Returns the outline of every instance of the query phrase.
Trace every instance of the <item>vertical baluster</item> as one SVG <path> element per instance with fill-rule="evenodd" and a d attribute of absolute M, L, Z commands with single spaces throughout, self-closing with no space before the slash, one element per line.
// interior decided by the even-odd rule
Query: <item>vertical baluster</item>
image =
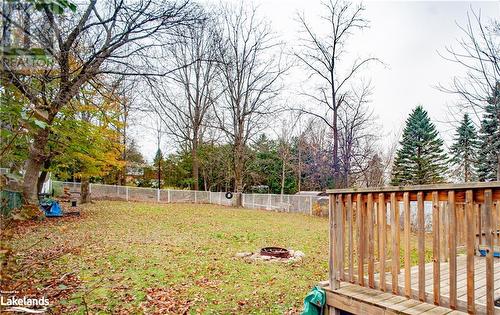
<path fill-rule="evenodd" d="M 337 281 L 335 271 L 336 264 L 334 255 L 336 246 L 335 237 L 336 228 L 335 219 L 335 204 L 336 204 L 335 200 L 336 196 L 334 194 L 330 194 L 329 199 L 329 280 L 331 289 L 337 289 L 340 287 L 340 283 Z"/>
<path fill-rule="evenodd" d="M 384 193 L 379 193 L 377 209 L 378 209 L 378 239 L 379 243 L 378 247 L 379 251 L 378 256 L 379 254 L 379 272 L 380 288 L 382 291 L 386 291 L 385 268 L 385 259 L 386 261 L 385 255 L 386 249 L 385 251 L 386 241 L 386 206 L 385 202 Z"/>
<path fill-rule="evenodd" d="M 358 283 L 361 287 L 365 285 L 364 278 L 364 270 L 365 248 L 365 208 L 362 194 L 358 193 L 356 197 L 356 210 L 358 218 L 357 220 L 358 226 Z"/>
<path fill-rule="evenodd" d="M 493 239 L 493 246 L 495 245 L 496 239 L 496 229 L 497 215 L 496 211 L 495 206 L 496 205 L 492 204 L 492 219 L 491 223 Z"/>
<path fill-rule="evenodd" d="M 449 294 L 449 300 L 450 308 L 456 309 L 457 303 L 457 263 L 456 256 L 457 238 L 456 236 L 457 232 L 456 219 L 455 196 L 455 192 L 452 190 L 448 192 L 448 203 L 449 225 L 448 237 L 449 245 L 449 287 L 450 285 Z"/>
<path fill-rule="evenodd" d="M 486 306 L 488 314 L 494 314 L 494 277 L 493 254 L 494 251 L 493 242 L 492 215 L 493 210 L 492 197 L 492 190 L 487 188 L 484 192 L 484 200 L 483 219 L 485 236 L 486 250 L 487 254 L 486 255 Z"/>
<path fill-rule="evenodd" d="M 392 292 L 395 294 L 399 294 L 398 279 L 400 258 L 399 257 L 399 232 L 398 234 L 399 226 L 399 206 L 396 197 L 396 193 L 391 193 L 390 200 L 390 208 L 391 230 L 392 256 L 391 260 L 392 266 Z"/>
<path fill-rule="evenodd" d="M 349 280 L 352 284 L 354 281 L 354 276 L 353 272 L 354 268 L 354 258 L 353 235 L 353 229 L 354 217 L 352 205 L 352 196 L 353 195 L 349 194 L 346 197 L 346 208 L 348 223 L 347 222 L 348 236 L 348 244 L 349 266 L 348 272 L 349 276 Z"/>
<path fill-rule="evenodd" d="M 405 256 L 404 260 L 405 270 L 405 296 L 410 298 L 411 294 L 411 258 L 410 233 L 411 226 L 410 221 L 410 200 L 408 192 L 404 192 L 403 196 L 404 214 L 404 240 Z"/>
<path fill-rule="evenodd" d="M 442 262 L 447 262 L 448 260 L 448 221 L 447 202 L 443 203 L 442 201 L 440 204 L 440 247 L 441 253 L 440 257 Z"/>
<path fill-rule="evenodd" d="M 495 232 L 497 244 L 500 248 L 500 200 L 497 200 L 496 203 L 496 207 L 497 221 L 495 227 Z"/>
<path fill-rule="evenodd" d="M 337 219 L 337 236 L 339 244 L 338 243 L 336 251 L 338 258 L 338 273 L 339 271 L 338 277 L 342 282 L 345 278 L 345 258 L 344 260 L 345 244 L 344 240 L 345 238 L 345 224 L 344 226 L 345 218 L 345 208 L 343 202 L 343 195 L 339 194 L 337 198 L 337 205 L 336 209 Z"/>
<path fill-rule="evenodd" d="M 367 217 L 368 239 L 368 283 L 371 288 L 374 288 L 374 234 L 373 201 L 373 194 L 368 192 L 367 203 Z"/>
<path fill-rule="evenodd" d="M 440 221 L 439 223 L 440 215 L 439 196 L 437 191 L 432 192 L 432 220 L 433 242 L 433 287 L 434 305 L 440 305 L 440 245 L 440 234 L 439 236 L 440 228 Z"/>
<path fill-rule="evenodd" d="M 467 263 L 467 311 L 470 313 L 475 313 L 475 287 L 474 270 L 475 238 L 475 233 L 476 227 L 474 217 L 473 190 L 467 190 L 465 197 L 465 204 L 466 226 L 466 241 Z"/>
<path fill-rule="evenodd" d="M 484 244 L 483 239 L 483 235 L 482 216 L 482 208 L 483 208 L 482 204 L 476 204 L 476 210 L 478 221 L 478 245 L 482 245 Z"/>
<path fill-rule="evenodd" d="M 425 231 L 424 208 L 424 201 L 423 192 L 417 192 L 417 211 L 418 231 L 417 235 L 418 239 L 418 283 L 419 293 L 418 291 L 419 300 L 425 301 Z"/>

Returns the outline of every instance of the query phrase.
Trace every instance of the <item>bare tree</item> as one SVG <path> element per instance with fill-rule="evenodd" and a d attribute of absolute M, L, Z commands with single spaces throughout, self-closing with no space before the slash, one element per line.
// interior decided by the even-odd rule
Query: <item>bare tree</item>
<path fill-rule="evenodd" d="M 217 80 L 215 80 L 217 74 L 214 25 L 210 18 L 188 28 L 183 39 L 172 45 L 169 49 L 169 54 L 173 62 L 173 67 L 178 69 L 164 79 L 150 81 L 152 98 L 149 102 L 162 120 L 168 132 L 180 142 L 187 143 L 191 151 L 192 163 L 192 174 L 195 191 L 199 189 L 199 166 L 198 149 L 203 140 L 204 131 L 207 126 L 207 119 L 209 112 L 221 92 L 217 89 Z"/>
<path fill-rule="evenodd" d="M 278 94 L 281 87 L 279 80 L 281 75 L 287 70 L 282 61 L 281 44 L 274 36 L 268 23 L 257 18 L 255 8 L 248 9 L 241 3 L 238 7 L 225 6 L 222 10 L 219 23 L 221 28 L 218 52 L 220 75 L 223 87 L 223 95 L 219 109 L 215 111 L 221 130 L 225 133 L 233 148 L 235 186 L 236 192 L 241 193 L 243 189 L 243 178 L 246 158 L 245 149 L 249 140 L 265 127 L 266 119 L 278 110 L 272 101 Z"/>
<path fill-rule="evenodd" d="M 379 60 L 374 58 L 357 59 L 345 73 L 340 72 L 340 67 L 347 42 L 354 31 L 366 28 L 369 22 L 361 16 L 365 8 L 361 5 L 354 5 L 349 2 L 331 0 L 322 4 L 327 14 L 321 18 L 328 25 L 329 32 L 323 36 L 314 31 L 303 15 L 299 15 L 298 19 L 302 29 L 300 50 L 294 54 L 310 73 L 309 78 L 318 78 L 321 83 L 316 92 L 308 92 L 302 93 L 322 105 L 319 111 L 302 108 L 301 111 L 317 117 L 326 123 L 332 131 L 333 137 L 333 164 L 334 184 L 337 188 L 344 184 L 341 179 L 339 153 L 340 132 L 339 121 L 339 111 L 346 103 L 350 88 L 350 84 L 366 64 Z"/>
<path fill-rule="evenodd" d="M 196 8 L 188 2 L 164 2 L 152 0 L 143 0 L 131 2 L 108 0 L 97 4 L 97 0 L 92 0 L 78 7 L 75 14 L 56 14 L 46 6 L 37 11 L 34 6 L 30 6 L 31 20 L 30 29 L 26 29 L 23 25 L 2 11 L 2 16 L 16 31 L 10 33 L 28 35 L 31 46 L 43 49 L 53 64 L 43 69 L 29 69 L 18 67 L 8 58 L 2 58 L 2 81 L 11 85 L 29 101 L 30 105 L 27 111 L 45 122 L 47 128 L 41 128 L 31 136 L 33 140 L 30 146 L 23 186 L 23 193 L 28 200 L 36 200 L 36 183 L 40 169 L 46 157 L 45 151 L 50 131 L 50 126 L 61 109 L 69 103 L 83 85 L 96 76 L 104 74 L 137 75 L 156 75 L 156 71 L 150 72 L 151 63 L 149 58 L 163 42 L 169 42 L 168 36 L 173 34 L 180 25 L 187 25 L 198 19 Z"/>
<path fill-rule="evenodd" d="M 500 23 L 497 19 L 489 23 L 482 22 L 480 12 L 467 13 L 467 22 L 465 26 L 458 26 L 462 32 L 463 36 L 458 42 L 458 47 L 447 47 L 445 51 L 441 56 L 446 59 L 463 67 L 465 74 L 455 76 L 449 86 L 440 85 L 439 89 L 445 92 L 458 95 L 463 102 L 457 105 L 461 116 L 464 111 L 474 113 L 478 120 L 482 121 L 481 131 L 484 143 L 479 153 L 481 157 L 478 162 L 480 171 L 479 180 L 490 179 L 500 180 L 500 62 Z M 487 115 L 489 122 L 485 124 L 484 119 Z"/>
<path fill-rule="evenodd" d="M 342 187 L 348 187 L 357 181 L 357 177 L 365 171 L 369 164 L 370 159 L 374 154 L 375 149 L 378 138 L 375 132 L 376 123 L 372 112 L 368 107 L 372 90 L 369 82 L 351 88 L 351 93 L 347 94 L 344 101 L 345 105 L 339 109 L 339 159 L 340 175 L 337 179 Z"/>
<path fill-rule="evenodd" d="M 281 178 L 281 195 L 284 195 L 285 183 L 287 173 L 291 167 L 292 159 L 292 142 L 294 135 L 295 128 L 300 119 L 300 115 L 292 115 L 295 113 L 291 112 L 289 118 L 281 120 L 281 129 L 278 135 L 278 139 L 277 143 L 278 145 L 277 152 L 282 161 Z"/>
<path fill-rule="evenodd" d="M 454 77 L 450 85 L 440 85 L 439 89 L 445 92 L 458 95 L 464 102 L 459 104 L 461 109 L 472 110 L 479 119 L 490 99 L 492 91 L 496 90 L 498 82 L 500 82 L 500 21 L 494 21 L 488 25 L 482 20 L 479 12 L 472 11 L 467 13 L 467 22 L 465 26 L 457 25 L 462 32 L 463 37 L 457 40 L 456 47 L 451 46 L 445 48 L 445 52 L 440 54 L 444 59 L 462 66 L 466 72 L 462 75 L 458 75 Z"/>

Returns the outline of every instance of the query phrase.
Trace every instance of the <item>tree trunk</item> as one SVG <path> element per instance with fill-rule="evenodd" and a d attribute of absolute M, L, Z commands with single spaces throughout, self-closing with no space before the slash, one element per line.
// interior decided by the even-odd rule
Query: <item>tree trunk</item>
<path fill-rule="evenodd" d="M 301 155 L 302 147 L 301 149 L 302 139 L 302 133 L 299 138 L 298 145 L 298 190 L 300 193 L 301 189 L 301 180 L 302 172 L 301 167 L 302 169 L 301 160 Z"/>
<path fill-rule="evenodd" d="M 281 195 L 285 194 L 284 193 L 285 179 L 285 161 L 283 158 L 282 168 L 282 172 L 281 176 L 282 174 L 281 183 Z"/>
<path fill-rule="evenodd" d="M 87 177 L 82 177 L 81 180 L 80 203 L 82 204 L 90 202 L 90 198 L 89 187 L 90 183 L 89 182 L 89 178 Z"/>
<path fill-rule="evenodd" d="M 47 128 L 45 129 L 40 129 L 36 135 L 35 134 L 34 140 L 29 149 L 29 156 L 26 162 L 26 171 L 24 176 L 23 189 L 23 195 L 26 202 L 31 203 L 37 203 L 38 199 L 37 192 L 37 186 L 39 175 L 41 169 L 43 164 L 47 158 L 44 153 L 44 150 L 48 141 L 49 136 L 49 132 Z"/>
<path fill-rule="evenodd" d="M 199 164 L 197 152 L 198 148 L 197 138 L 196 140 L 197 135 L 195 133 L 195 139 L 192 144 L 192 173 L 194 184 L 194 190 L 199 190 Z"/>
<path fill-rule="evenodd" d="M 244 164 L 243 153 L 244 147 L 242 143 L 241 139 L 236 139 L 235 143 L 234 154 L 234 162 L 235 182 L 236 202 L 236 206 L 242 206 L 241 194 L 243 191 L 243 170 Z"/>

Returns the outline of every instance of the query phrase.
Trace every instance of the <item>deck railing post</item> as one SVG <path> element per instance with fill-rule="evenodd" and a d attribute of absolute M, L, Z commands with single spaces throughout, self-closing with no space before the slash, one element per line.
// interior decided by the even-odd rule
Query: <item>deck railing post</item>
<path fill-rule="evenodd" d="M 473 190 L 467 190 L 466 193 L 465 201 L 466 235 L 467 269 L 467 311 L 471 314 L 475 314 L 475 280 L 474 269 L 475 242 L 476 236 L 475 238 L 476 227 L 474 215 L 474 209 Z"/>
<path fill-rule="evenodd" d="M 457 240 L 456 235 L 457 231 L 456 222 L 455 194 L 454 189 L 453 190 L 448 191 L 449 231 L 448 234 L 449 248 L 449 304 L 451 309 L 456 309 L 457 305 L 457 261 L 456 254 Z"/>
<path fill-rule="evenodd" d="M 411 208 L 410 207 L 410 192 L 404 192 L 403 195 L 404 222 L 404 237 L 405 257 L 404 262 L 405 260 L 405 296 L 409 298 L 411 295 L 411 260 L 410 233 L 411 225 L 410 218 L 411 220 L 410 212 Z"/>
<path fill-rule="evenodd" d="M 374 212 L 373 193 L 368 193 L 367 200 L 367 208 L 366 212 L 367 216 L 367 224 L 368 232 L 367 230 L 368 238 L 368 283 L 370 288 L 375 288 L 374 269 L 375 258 L 374 249 Z"/>
<path fill-rule="evenodd" d="M 399 205 L 396 197 L 396 193 L 391 193 L 390 200 L 390 212 L 391 214 L 390 218 L 391 226 L 391 237 L 392 247 L 391 245 L 392 256 L 391 260 L 392 264 L 391 273 L 392 271 L 392 292 L 395 294 L 399 294 L 399 288 L 398 279 L 400 258 L 399 257 L 400 250 L 399 246 L 399 232 L 398 234 L 400 228 L 399 223 Z"/>
<path fill-rule="evenodd" d="M 366 208 L 365 208 L 362 194 L 358 193 L 356 197 L 356 209 L 358 228 L 358 264 L 357 268 L 358 274 L 358 283 L 361 287 L 365 285 L 364 278 L 364 273 L 365 243 L 366 239 L 365 234 L 366 236 L 365 225 L 365 212 Z"/>
<path fill-rule="evenodd" d="M 425 301 L 425 228 L 424 205 L 424 195 L 422 191 L 417 192 L 417 211 L 418 231 L 417 235 L 418 239 L 418 296 L 420 301 Z"/>
<path fill-rule="evenodd" d="M 440 221 L 440 215 L 439 196 L 437 191 L 432 191 L 432 215 L 433 251 L 433 296 L 435 305 L 440 305 L 440 283 L 441 285 L 440 276 Z"/>
<path fill-rule="evenodd" d="M 494 285 L 494 271 L 493 256 L 494 252 L 493 241 L 492 216 L 493 207 L 492 200 L 492 190 L 487 188 L 484 192 L 484 207 L 483 216 L 486 247 L 486 309 L 488 314 L 492 314 L 495 312 Z"/>
<path fill-rule="evenodd" d="M 344 226 L 345 218 L 344 196 L 340 193 L 337 197 L 337 203 L 335 208 L 335 212 L 337 225 L 336 227 L 337 231 L 336 236 L 337 242 L 336 246 L 337 266 L 338 279 L 341 281 L 345 280 L 344 271 L 345 261 L 344 256 L 345 224 Z"/>
<path fill-rule="evenodd" d="M 348 221 L 347 225 L 348 233 L 348 247 L 349 263 L 349 267 L 348 271 L 349 275 L 349 281 L 354 284 L 354 259 L 353 236 L 353 228 L 354 217 L 352 205 L 352 195 L 348 193 L 347 197 L 345 210 L 346 208 L 346 218 Z"/>
<path fill-rule="evenodd" d="M 330 203 L 329 212 L 329 274 L 330 289 L 336 289 L 340 288 L 340 283 L 338 277 L 338 258 L 336 254 L 336 250 L 338 245 L 337 238 L 337 227 L 338 229 L 336 210 L 336 195 L 331 194 L 329 197 L 329 205 Z"/>

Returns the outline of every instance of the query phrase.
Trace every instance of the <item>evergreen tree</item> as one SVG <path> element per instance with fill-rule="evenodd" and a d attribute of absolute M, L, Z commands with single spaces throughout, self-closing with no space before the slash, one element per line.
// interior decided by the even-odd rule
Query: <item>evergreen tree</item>
<path fill-rule="evenodd" d="M 461 182 L 467 182 L 476 180 L 477 176 L 475 167 L 477 160 L 479 145 L 477 133 L 472 121 L 466 112 L 460 125 L 457 129 L 453 144 L 450 149 L 450 163 L 452 167 L 452 174 Z"/>
<path fill-rule="evenodd" d="M 478 176 L 480 181 L 489 181 L 500 180 L 500 82 L 497 82 L 496 88 L 489 99 L 487 104 L 484 109 L 483 120 L 481 121 L 480 138 L 480 148 L 477 169 L 478 167 Z"/>
<path fill-rule="evenodd" d="M 417 106 L 410 115 L 406 122 L 406 126 L 403 132 L 403 137 L 400 143 L 401 147 L 398 151 L 394 162 L 391 185 L 408 185 L 438 183 L 444 181 L 444 174 L 446 170 L 446 156 L 443 152 L 443 141 L 439 137 L 438 133 L 434 125 L 430 120 L 427 113 L 422 106 Z"/>
<path fill-rule="evenodd" d="M 163 155 L 159 147 L 154 158 L 153 163 L 156 168 L 157 175 L 156 180 L 157 178 L 156 184 L 157 185 L 153 187 L 160 188 L 161 188 L 161 180 L 162 174 L 161 176 L 163 160 Z"/>

